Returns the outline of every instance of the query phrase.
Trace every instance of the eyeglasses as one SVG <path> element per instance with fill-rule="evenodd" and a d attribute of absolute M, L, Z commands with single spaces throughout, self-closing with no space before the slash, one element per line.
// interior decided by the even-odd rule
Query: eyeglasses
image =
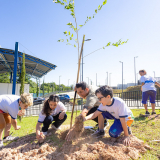
<path fill-rule="evenodd" d="M 100 102 L 102 98 L 105 98 L 103 97 L 99 97 L 98 99 Z"/>

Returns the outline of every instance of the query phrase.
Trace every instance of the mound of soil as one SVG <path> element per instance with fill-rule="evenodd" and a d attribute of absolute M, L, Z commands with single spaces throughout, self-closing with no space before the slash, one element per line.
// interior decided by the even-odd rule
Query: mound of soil
<path fill-rule="evenodd" d="M 151 150 L 152 148 L 134 136 L 131 136 L 131 143 L 130 147 L 127 147 L 123 145 L 123 136 L 120 137 L 115 139 L 116 138 L 106 137 L 101 139 L 101 140 L 95 138 L 93 139 L 92 140 L 91 136 L 82 137 L 71 144 L 68 144 L 64 143 L 61 148 L 54 144 L 51 140 L 46 143 L 39 145 L 39 143 L 34 143 L 36 142 L 31 143 L 31 138 L 33 141 L 33 136 L 27 136 L 27 137 L 20 139 L 16 142 L 13 142 L 1 150 L 0 151 L 0 160 L 12 160 L 10 159 L 19 160 L 73 160 L 118 160 L 137 159 L 141 157 L 140 153 L 144 154 L 147 150 Z"/>
<path fill-rule="evenodd" d="M 71 136 L 72 138 L 72 140 L 74 140 L 80 137 L 83 131 L 84 131 L 84 127 L 83 118 L 80 114 L 79 116 L 75 118 L 75 122 L 73 126 L 70 130 L 66 130 L 62 132 L 61 131 L 60 139 L 61 139 L 65 140 L 66 136 Z"/>

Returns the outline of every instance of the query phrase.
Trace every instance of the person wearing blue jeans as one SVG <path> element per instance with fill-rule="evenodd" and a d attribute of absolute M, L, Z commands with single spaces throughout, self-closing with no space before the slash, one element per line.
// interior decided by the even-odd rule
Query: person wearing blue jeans
<path fill-rule="evenodd" d="M 54 95 L 50 95 L 49 99 L 44 102 L 44 105 L 42 110 L 39 115 L 38 121 L 36 127 L 36 138 L 39 140 L 43 138 L 43 135 L 47 135 L 47 132 L 50 125 L 52 122 L 52 128 L 56 130 L 59 129 L 60 126 L 67 118 L 66 112 L 67 110 L 63 103 L 61 102 L 60 101 L 58 96 Z M 43 124 L 42 131 L 43 132 L 40 132 L 42 123 Z"/>
<path fill-rule="evenodd" d="M 58 129 L 61 125 L 67 118 L 67 114 L 65 114 L 63 119 L 59 119 L 59 115 L 61 114 L 61 112 L 55 116 L 53 116 L 51 115 L 46 117 L 43 122 L 42 132 L 47 132 L 49 127 L 52 122 L 52 124 L 53 127 L 53 125 Z M 53 124 L 52 121 L 53 122 L 54 122 Z"/>
<path fill-rule="evenodd" d="M 159 88 L 160 86 L 160 84 L 157 82 L 156 82 L 155 78 L 145 75 L 148 73 L 144 70 L 140 70 L 139 73 L 141 77 L 140 80 L 142 84 L 141 83 L 142 99 L 142 104 L 143 104 L 146 111 L 145 115 L 146 113 L 146 115 L 150 115 L 149 111 L 148 113 L 147 103 L 148 97 L 150 100 L 150 101 L 152 109 L 152 114 L 151 112 L 152 116 L 154 114 L 156 114 L 155 109 L 156 92 L 156 88 L 155 86 L 156 84 Z"/>
<path fill-rule="evenodd" d="M 110 128 L 109 131 L 109 135 L 112 137 L 116 138 L 120 136 L 123 131 L 124 131 L 124 141 L 123 141 L 125 145 L 129 146 L 131 142 L 130 139 L 129 135 L 131 134 L 131 130 L 130 127 L 134 120 L 133 121 L 134 118 L 132 112 L 121 98 L 115 97 L 113 97 L 113 92 L 111 87 L 107 86 L 103 86 L 98 89 L 97 89 L 95 93 L 98 99 L 101 103 L 98 108 L 94 113 L 84 117 L 84 121 L 93 119 L 98 116 L 99 116 L 99 130 L 92 135 L 97 137 L 97 138 L 105 135 L 104 126 L 104 119 L 114 119 L 114 123 L 113 124 Z"/>

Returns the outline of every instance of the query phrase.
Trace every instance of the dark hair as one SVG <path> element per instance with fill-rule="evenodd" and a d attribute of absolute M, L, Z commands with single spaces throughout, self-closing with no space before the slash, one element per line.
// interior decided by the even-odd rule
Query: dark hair
<path fill-rule="evenodd" d="M 52 110 L 49 105 L 50 100 L 51 101 L 55 102 L 59 102 L 59 97 L 56 95 L 50 95 L 49 99 L 47 99 L 44 103 L 44 104 L 42 112 L 44 114 L 47 116 L 49 116 L 51 114 Z"/>
<path fill-rule="evenodd" d="M 139 73 L 142 72 L 146 74 L 148 73 L 144 70 L 139 70 Z"/>
<path fill-rule="evenodd" d="M 89 88 L 88 84 L 85 82 L 80 82 L 76 84 L 76 88 L 80 88 L 81 86 L 82 90 L 86 90 L 84 89 Z"/>
<path fill-rule="evenodd" d="M 105 97 L 107 97 L 109 94 L 112 99 L 113 95 L 113 91 L 112 88 L 106 85 L 104 86 L 103 86 L 99 88 L 95 91 L 96 96 L 98 94 L 96 93 L 100 93 Z"/>

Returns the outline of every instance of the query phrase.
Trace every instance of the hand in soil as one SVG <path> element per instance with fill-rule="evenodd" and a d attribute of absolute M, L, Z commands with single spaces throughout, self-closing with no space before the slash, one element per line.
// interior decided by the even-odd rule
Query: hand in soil
<path fill-rule="evenodd" d="M 22 127 L 20 126 L 18 126 L 14 129 L 17 130 L 18 130 Z"/>
<path fill-rule="evenodd" d="M 126 146 L 130 146 L 131 142 L 130 137 L 129 136 L 125 136 L 123 142 L 124 145 Z"/>
<path fill-rule="evenodd" d="M 36 135 L 37 140 L 41 143 L 44 142 L 45 136 L 41 131 L 40 135 Z"/>

